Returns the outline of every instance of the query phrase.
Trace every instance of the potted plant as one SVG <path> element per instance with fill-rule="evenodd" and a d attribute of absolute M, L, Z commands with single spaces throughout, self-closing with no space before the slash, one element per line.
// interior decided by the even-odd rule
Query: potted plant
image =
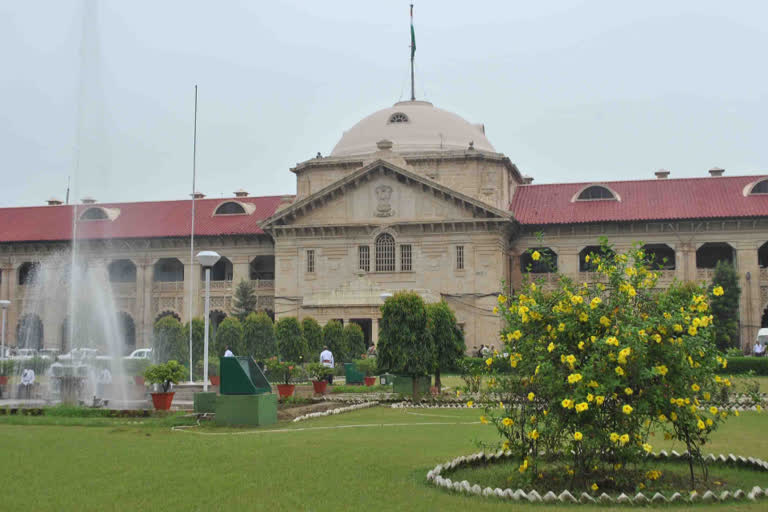
<path fill-rule="evenodd" d="M 372 386 L 376 383 L 376 379 L 375 375 L 377 370 L 377 363 L 376 358 L 372 357 L 368 357 L 357 361 L 355 363 L 358 370 L 365 375 L 364 380 L 366 386 Z"/>
<path fill-rule="evenodd" d="M 0 385 L 4 386 L 7 385 L 10 376 L 14 374 L 15 365 L 15 361 L 11 359 L 2 359 L 0 362 Z"/>
<path fill-rule="evenodd" d="M 134 381 L 137 386 L 144 386 L 145 384 L 144 372 L 150 364 L 150 359 L 126 359 L 124 363 L 124 367 L 126 374 L 132 376 Z"/>
<path fill-rule="evenodd" d="M 211 385 L 216 386 L 220 386 L 220 376 L 219 372 L 220 366 L 220 362 L 218 357 L 209 355 L 208 362 L 208 377 Z M 201 380 L 203 378 L 204 362 L 202 359 L 197 362 L 196 367 L 197 374 Z"/>
<path fill-rule="evenodd" d="M 333 368 L 327 367 L 320 363 L 309 363 L 306 368 L 309 375 L 312 381 L 315 394 L 325 394 L 326 392 L 328 383 L 327 378 L 333 374 Z"/>
<path fill-rule="evenodd" d="M 149 366 L 144 372 L 144 376 L 147 381 L 152 384 L 157 384 L 161 386 L 162 392 L 155 393 L 151 393 L 154 406 L 156 410 L 169 410 L 175 393 L 170 391 L 172 383 L 176 384 L 186 377 L 187 372 L 186 368 L 173 359 L 166 363 Z"/>
<path fill-rule="evenodd" d="M 287 398 L 293 395 L 295 389 L 295 385 L 291 383 L 295 370 L 295 364 L 291 362 L 279 361 L 277 357 L 272 357 L 266 362 L 270 378 L 282 383 L 277 384 L 278 392 L 280 398 Z"/>

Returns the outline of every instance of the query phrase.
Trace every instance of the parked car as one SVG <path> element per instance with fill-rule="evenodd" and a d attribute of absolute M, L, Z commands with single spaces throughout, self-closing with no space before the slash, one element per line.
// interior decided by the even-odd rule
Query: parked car
<path fill-rule="evenodd" d="M 11 359 L 20 360 L 25 360 L 32 359 L 38 355 L 37 349 L 23 348 L 21 349 L 16 349 L 15 355 L 11 356 Z"/>
<path fill-rule="evenodd" d="M 66 361 L 71 360 L 76 360 L 93 359 L 97 357 L 99 353 L 98 349 L 88 348 L 73 348 L 69 353 L 58 356 L 58 359 Z"/>
<path fill-rule="evenodd" d="M 38 351 L 39 357 L 49 360 L 56 360 L 59 352 L 59 349 L 47 348 L 46 349 L 42 349 Z"/>
<path fill-rule="evenodd" d="M 137 349 L 133 351 L 130 355 L 125 357 L 124 359 L 151 359 L 152 355 L 152 348 L 140 348 L 142 349 Z"/>

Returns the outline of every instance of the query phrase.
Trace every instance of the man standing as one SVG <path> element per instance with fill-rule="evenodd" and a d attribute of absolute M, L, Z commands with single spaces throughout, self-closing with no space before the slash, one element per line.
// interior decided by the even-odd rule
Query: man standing
<path fill-rule="evenodd" d="M 334 360 L 332 352 L 328 348 L 327 346 L 324 346 L 322 351 L 320 355 L 320 363 L 325 367 L 333 369 L 334 367 Z M 333 373 L 330 373 L 327 378 L 328 383 L 331 385 L 333 384 Z"/>
<path fill-rule="evenodd" d="M 234 355 L 229 346 L 226 346 L 224 356 L 222 357 L 234 357 Z"/>

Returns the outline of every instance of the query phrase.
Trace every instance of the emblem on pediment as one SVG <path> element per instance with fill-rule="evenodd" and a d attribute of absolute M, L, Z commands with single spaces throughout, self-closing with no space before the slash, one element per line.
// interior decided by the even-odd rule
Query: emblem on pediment
<path fill-rule="evenodd" d="M 378 185 L 375 189 L 377 200 L 377 206 L 374 215 L 377 217 L 388 217 L 393 215 L 394 211 L 391 206 L 391 199 L 393 191 L 392 187 L 388 185 Z"/>

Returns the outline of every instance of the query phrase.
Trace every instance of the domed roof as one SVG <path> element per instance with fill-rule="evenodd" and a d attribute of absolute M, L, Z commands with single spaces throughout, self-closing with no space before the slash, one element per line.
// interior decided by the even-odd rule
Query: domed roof
<path fill-rule="evenodd" d="M 332 151 L 331 156 L 348 156 L 372 153 L 377 151 L 377 142 L 386 139 L 393 142 L 392 150 L 396 152 L 466 150 L 473 141 L 475 149 L 496 152 L 486 137 L 482 125 L 473 125 L 456 114 L 434 107 L 431 103 L 424 101 L 404 101 L 396 103 L 393 107 L 380 110 L 364 118 L 347 131 L 343 135 Z"/>

